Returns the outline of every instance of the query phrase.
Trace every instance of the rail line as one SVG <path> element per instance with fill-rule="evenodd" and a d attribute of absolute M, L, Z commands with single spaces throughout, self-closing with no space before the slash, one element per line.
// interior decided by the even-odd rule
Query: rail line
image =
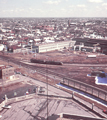
<path fill-rule="evenodd" d="M 26 68 L 27 68 L 38 71 L 39 73 L 40 71 L 40 73 L 45 75 L 47 71 L 49 76 L 50 75 L 51 77 L 51 75 L 54 76 L 62 77 L 63 79 L 64 75 L 51 71 L 54 69 L 55 70 L 54 68 L 50 68 L 45 65 L 41 66 L 39 66 L 35 64 L 36 65 L 27 64 L 23 62 L 17 60 L 6 56 L 1 56 L 1 59 L 5 60 L 5 61 L 14 63 L 15 64 L 20 65 Z M 50 66 L 51 66 L 51 65 L 50 64 Z M 54 64 L 54 66 L 55 66 L 55 65 Z M 57 66 L 57 65 L 56 64 L 56 66 Z M 59 66 L 59 65 L 58 64 L 58 66 Z"/>
<path fill-rule="evenodd" d="M 26 68 L 28 68 L 32 70 L 35 70 L 40 73 L 46 75 L 46 72 L 48 72 L 48 75 L 56 76 L 62 78 L 67 77 L 69 77 L 63 74 L 61 74 L 57 72 L 55 72 L 57 68 L 56 67 L 60 67 L 63 68 L 67 66 L 72 66 L 79 67 L 77 66 L 82 67 L 94 67 L 92 66 L 97 67 L 100 65 L 96 64 L 95 65 L 93 64 L 88 64 L 90 65 L 84 64 L 66 64 L 66 63 L 60 66 L 58 65 L 53 65 L 54 67 L 50 67 L 53 66 L 51 65 L 44 64 L 46 65 L 42 64 L 44 65 L 33 63 L 25 62 L 17 60 L 17 59 L 6 56 L 1 55 L 1 59 L 5 60 L 3 61 L 11 62 L 15 64 L 20 65 Z M 74 73 L 77 73 L 77 71 L 75 72 L 74 70 Z M 99 66 L 101 67 L 101 65 Z M 103 65 L 104 67 L 104 64 Z M 106 65 L 105 66 L 106 68 Z"/>

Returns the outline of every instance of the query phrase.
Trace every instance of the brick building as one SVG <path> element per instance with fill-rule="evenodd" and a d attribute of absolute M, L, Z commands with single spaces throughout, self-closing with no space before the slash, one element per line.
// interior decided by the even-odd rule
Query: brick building
<path fill-rule="evenodd" d="M 11 79 L 14 74 L 14 67 L 10 66 L 2 65 L 0 65 L 0 79 L 7 80 Z"/>

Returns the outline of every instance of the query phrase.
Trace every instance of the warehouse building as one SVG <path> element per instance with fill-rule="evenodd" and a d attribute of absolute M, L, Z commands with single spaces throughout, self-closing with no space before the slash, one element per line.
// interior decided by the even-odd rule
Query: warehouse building
<path fill-rule="evenodd" d="M 107 40 L 96 39 L 84 38 L 75 38 L 71 40 L 75 41 L 75 44 L 73 48 L 75 49 L 73 50 L 82 50 L 80 51 L 85 50 L 88 52 L 98 52 L 102 53 L 107 54 Z"/>
<path fill-rule="evenodd" d="M 41 44 L 35 47 L 37 53 L 41 53 L 51 51 L 58 50 L 66 48 L 68 49 L 70 47 L 74 46 L 75 42 L 76 41 L 60 41 L 62 42 L 58 42 L 46 44 Z"/>

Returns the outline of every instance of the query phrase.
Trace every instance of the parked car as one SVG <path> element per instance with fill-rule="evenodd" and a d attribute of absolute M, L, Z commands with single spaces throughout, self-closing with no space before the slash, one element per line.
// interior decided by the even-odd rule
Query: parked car
<path fill-rule="evenodd" d="M 107 114 L 107 110 L 103 110 L 104 113 Z"/>
<path fill-rule="evenodd" d="M 15 73 L 17 74 L 21 74 L 21 72 L 16 71 Z"/>

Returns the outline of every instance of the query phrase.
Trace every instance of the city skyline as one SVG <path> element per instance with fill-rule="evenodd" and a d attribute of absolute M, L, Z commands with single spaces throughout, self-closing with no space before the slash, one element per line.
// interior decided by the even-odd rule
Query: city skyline
<path fill-rule="evenodd" d="M 10 0 L 0 0 L 0 17 L 107 17 L 107 1 L 105 0 L 74 0 L 76 1 L 70 0 L 38 0 L 40 1 L 34 0 L 17 0 L 19 1 L 14 0 L 8 1 Z"/>

